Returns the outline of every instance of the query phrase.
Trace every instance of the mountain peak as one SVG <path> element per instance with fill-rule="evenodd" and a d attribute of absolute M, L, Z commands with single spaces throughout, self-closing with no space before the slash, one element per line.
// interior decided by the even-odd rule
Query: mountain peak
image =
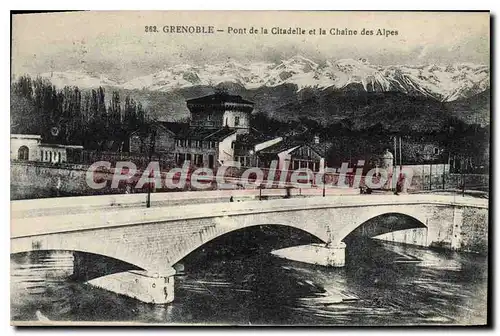
<path fill-rule="evenodd" d="M 120 85 L 115 81 L 111 80 L 101 73 L 96 75 L 83 70 L 72 69 L 67 71 L 53 71 L 45 73 L 40 74 L 40 77 L 49 79 L 52 83 L 54 85 L 59 88 L 62 88 L 66 86 L 77 86 L 83 89 L 94 88 L 101 86 L 116 86 Z"/>
<path fill-rule="evenodd" d="M 41 76 L 48 78 L 58 87 L 76 85 L 82 88 L 89 88 L 101 86 L 113 86 L 125 89 L 167 92 L 194 86 L 207 86 L 214 87 L 221 83 L 233 83 L 250 90 L 266 87 L 274 87 L 282 85 L 295 85 L 300 90 L 309 87 L 341 89 L 351 84 L 360 84 L 365 91 L 396 91 L 411 95 L 431 97 L 441 101 L 450 101 L 471 96 L 489 88 L 490 76 L 489 66 L 463 63 L 441 65 L 437 64 L 407 66 L 403 65 L 377 66 L 362 58 L 330 59 L 321 65 L 304 56 L 298 54 L 277 63 L 257 62 L 243 63 L 233 59 L 223 63 L 202 65 L 178 64 L 149 75 L 139 77 L 122 84 L 116 82 L 103 75 L 98 75 L 79 70 L 46 73 Z"/>

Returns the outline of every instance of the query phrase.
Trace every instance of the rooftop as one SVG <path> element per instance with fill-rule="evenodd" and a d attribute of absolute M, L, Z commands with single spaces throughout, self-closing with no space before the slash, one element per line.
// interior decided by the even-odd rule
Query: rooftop
<path fill-rule="evenodd" d="M 237 135 L 237 139 L 236 140 L 239 144 L 243 144 L 248 146 L 252 146 L 271 140 L 276 138 L 276 136 L 272 136 L 266 135 L 259 133 L 248 133 L 246 134 L 241 134 Z"/>
<path fill-rule="evenodd" d="M 41 135 L 29 134 L 11 134 L 11 140 L 12 138 L 17 139 L 35 139 L 39 140 L 41 139 Z"/>
<path fill-rule="evenodd" d="M 233 103 L 254 105 L 254 103 L 250 101 L 244 99 L 238 95 L 232 95 L 225 93 L 215 93 L 215 94 L 187 100 L 187 105 L 196 104 L 207 105 L 214 104 Z"/>
<path fill-rule="evenodd" d="M 165 129 L 170 131 L 175 134 L 179 133 L 188 128 L 189 128 L 189 124 L 187 123 L 171 122 L 159 121 L 158 120 L 157 125 Z"/>
<path fill-rule="evenodd" d="M 208 129 L 200 127 L 190 127 L 183 130 L 176 135 L 176 138 L 183 139 L 205 140 L 212 141 L 219 141 L 236 132 L 236 130 L 225 127 L 216 130 L 212 129 Z"/>
<path fill-rule="evenodd" d="M 325 156 L 324 153 L 333 145 L 328 142 L 324 143 L 320 143 L 308 142 L 298 140 L 288 139 L 266 148 L 261 151 L 261 153 L 276 154 L 280 153 L 287 150 L 293 149 L 294 147 L 298 147 L 307 146 L 317 153 L 319 155 L 323 157 Z"/>
<path fill-rule="evenodd" d="M 151 125 L 151 127 L 160 128 L 164 130 L 168 131 L 174 134 L 180 133 L 181 132 L 190 127 L 188 123 L 170 122 L 161 121 L 157 121 Z M 145 133 L 149 133 L 150 131 L 148 130 L 149 126 L 143 125 L 144 126 L 140 127 L 132 132 L 131 134 L 134 134 L 141 131 Z"/>

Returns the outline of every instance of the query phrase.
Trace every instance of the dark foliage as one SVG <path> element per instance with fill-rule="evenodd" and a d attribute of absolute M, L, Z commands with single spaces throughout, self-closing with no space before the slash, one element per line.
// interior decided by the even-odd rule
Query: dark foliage
<path fill-rule="evenodd" d="M 118 91 L 112 92 L 110 101 L 106 102 L 105 90 L 101 87 L 87 91 L 82 91 L 77 87 L 65 87 L 59 90 L 47 80 L 39 77 L 33 80 L 28 76 L 23 76 L 11 84 L 11 133 L 17 133 L 40 134 L 44 142 L 83 145 L 86 149 L 105 150 L 110 149 L 128 151 L 128 135 L 133 131 L 140 128 L 146 121 L 146 113 L 141 103 L 126 95 L 123 106 Z"/>

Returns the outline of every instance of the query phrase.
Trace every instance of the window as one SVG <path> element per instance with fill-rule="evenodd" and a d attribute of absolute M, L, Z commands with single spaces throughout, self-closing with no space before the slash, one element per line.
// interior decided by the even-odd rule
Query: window
<path fill-rule="evenodd" d="M 439 148 L 437 147 L 434 148 L 434 153 L 435 155 L 439 154 Z"/>
<path fill-rule="evenodd" d="M 245 157 L 241 156 L 239 158 L 240 165 L 243 167 L 245 167 Z"/>
<path fill-rule="evenodd" d="M 21 146 L 18 151 L 18 159 L 21 160 L 28 161 L 29 159 L 29 150 L 27 146 Z"/>
<path fill-rule="evenodd" d="M 239 116 L 235 116 L 235 126 L 239 126 L 240 122 L 240 120 Z"/>

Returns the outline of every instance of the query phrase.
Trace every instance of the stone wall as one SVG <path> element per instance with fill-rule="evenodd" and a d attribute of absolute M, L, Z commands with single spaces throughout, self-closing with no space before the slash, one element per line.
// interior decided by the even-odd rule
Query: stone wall
<path fill-rule="evenodd" d="M 464 252 L 470 252 L 483 254 L 487 254 L 488 248 L 488 209 L 472 207 L 456 207 L 454 208 L 441 209 L 437 208 L 434 210 L 429 223 L 432 229 L 420 228 L 396 231 L 374 237 L 384 241 L 413 245 L 428 246 L 436 248 L 454 250 Z M 453 218 L 452 224 L 446 219 Z"/>
<path fill-rule="evenodd" d="M 119 191 L 106 188 L 99 190 L 90 189 L 86 181 L 86 174 L 88 166 L 84 165 L 68 164 L 60 164 L 56 165 L 48 163 L 16 162 L 11 162 L 11 199 L 37 198 L 63 196 L 86 195 L 93 195 L 111 193 L 116 193 Z M 112 173 L 101 172 L 101 177 L 107 179 L 111 179 Z"/>
<path fill-rule="evenodd" d="M 460 242 L 460 250 L 486 254 L 488 249 L 488 209 L 475 208 L 469 207 L 463 207 L 462 224 L 460 235 L 461 235 Z"/>

